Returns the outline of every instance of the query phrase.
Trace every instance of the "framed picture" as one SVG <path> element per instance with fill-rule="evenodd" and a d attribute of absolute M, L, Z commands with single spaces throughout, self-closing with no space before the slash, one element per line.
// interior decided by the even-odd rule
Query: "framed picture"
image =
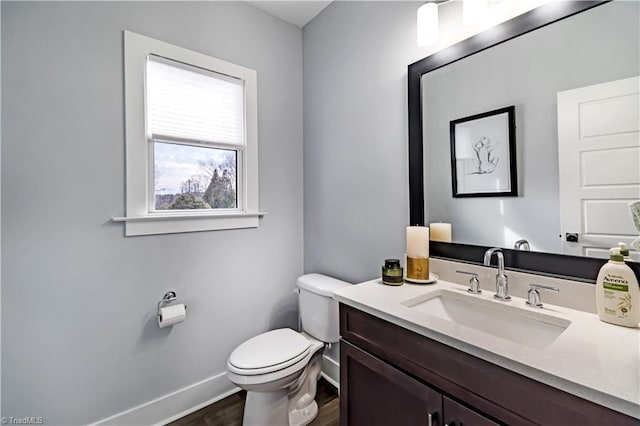
<path fill-rule="evenodd" d="M 516 140 L 515 133 L 515 105 L 451 121 L 450 126 L 452 181 L 453 197 L 517 196 Z"/>

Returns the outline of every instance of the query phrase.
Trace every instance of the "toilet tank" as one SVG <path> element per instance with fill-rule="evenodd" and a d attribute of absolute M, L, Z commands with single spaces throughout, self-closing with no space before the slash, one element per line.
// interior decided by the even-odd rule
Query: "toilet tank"
<path fill-rule="evenodd" d="M 330 344 L 339 340 L 339 321 L 338 302 L 332 299 L 333 291 L 351 285 L 350 283 L 319 274 L 307 274 L 298 278 L 297 283 L 299 290 L 299 307 L 302 326 L 303 331 L 317 339 Z"/>

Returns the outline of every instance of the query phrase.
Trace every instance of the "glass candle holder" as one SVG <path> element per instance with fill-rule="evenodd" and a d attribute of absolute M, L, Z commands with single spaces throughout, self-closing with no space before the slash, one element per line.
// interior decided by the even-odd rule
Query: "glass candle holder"
<path fill-rule="evenodd" d="M 382 281 L 384 284 L 397 286 L 403 284 L 403 269 L 400 265 L 399 259 L 386 259 L 385 264 L 382 268 Z"/>

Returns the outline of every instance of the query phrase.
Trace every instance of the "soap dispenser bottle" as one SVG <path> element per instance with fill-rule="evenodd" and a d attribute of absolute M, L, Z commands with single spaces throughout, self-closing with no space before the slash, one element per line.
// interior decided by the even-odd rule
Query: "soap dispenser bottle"
<path fill-rule="evenodd" d="M 638 327 L 640 320 L 640 290 L 637 279 L 632 269 L 624 263 L 623 257 L 618 247 L 610 248 L 610 260 L 599 271 L 596 284 L 596 303 L 600 320 L 614 324 L 629 327 Z"/>
<path fill-rule="evenodd" d="M 618 246 L 620 250 L 620 254 L 623 256 L 623 260 L 626 262 L 632 262 L 633 260 L 630 256 L 630 252 L 625 243 L 619 241 Z"/>

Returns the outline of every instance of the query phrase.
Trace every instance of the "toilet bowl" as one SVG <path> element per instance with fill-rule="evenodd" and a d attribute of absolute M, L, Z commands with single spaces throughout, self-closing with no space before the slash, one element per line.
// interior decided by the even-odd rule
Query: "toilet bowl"
<path fill-rule="evenodd" d="M 240 387 L 248 391 L 243 421 L 243 425 L 290 425 L 301 426 L 310 423 L 317 414 L 317 405 L 315 401 L 315 385 L 319 377 L 324 343 L 302 333 L 298 333 L 291 329 L 278 329 L 257 336 L 240 345 L 229 358 L 227 375 L 230 380 Z"/>
<path fill-rule="evenodd" d="M 338 304 L 331 298 L 334 290 L 351 284 L 318 274 L 303 275 L 298 279 L 300 314 L 303 332 L 298 332 L 287 328 L 268 331 L 246 341 L 237 347 L 229 357 L 227 364 L 227 376 L 234 384 L 247 391 L 243 420 L 245 426 L 269 425 L 278 426 L 303 426 L 308 424 L 316 417 L 318 409 L 315 397 L 322 361 L 323 350 L 327 343 L 337 342 L 339 338 L 338 321 Z"/>

